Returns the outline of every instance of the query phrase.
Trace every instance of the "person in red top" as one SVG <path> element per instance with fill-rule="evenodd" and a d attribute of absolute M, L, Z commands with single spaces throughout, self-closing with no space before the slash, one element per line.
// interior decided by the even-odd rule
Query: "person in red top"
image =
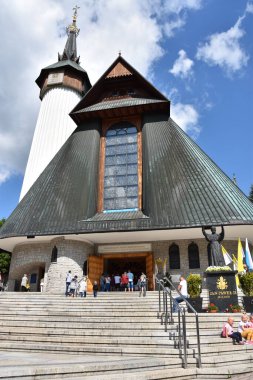
<path fill-rule="evenodd" d="M 124 272 L 121 277 L 121 289 L 126 291 L 127 289 L 129 280 L 126 272 Z"/>

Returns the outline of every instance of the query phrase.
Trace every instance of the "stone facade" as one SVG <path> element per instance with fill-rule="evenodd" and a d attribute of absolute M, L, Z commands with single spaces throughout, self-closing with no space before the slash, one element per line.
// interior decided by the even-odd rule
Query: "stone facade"
<path fill-rule="evenodd" d="M 187 277 L 191 273 L 202 274 L 209 265 L 208 260 L 207 248 L 208 242 L 204 239 L 195 239 L 194 241 L 189 239 L 190 240 L 165 241 L 153 242 L 152 247 L 154 255 L 154 260 L 161 258 L 163 262 L 167 258 L 166 270 L 172 275 L 175 275 L 174 278 L 181 274 Z M 189 267 L 188 250 L 188 246 L 193 242 L 198 245 L 199 250 L 200 268 L 190 269 Z M 180 256 L 180 269 L 170 269 L 169 264 L 169 247 L 174 243 L 179 246 Z M 237 248 L 238 242 L 225 240 L 223 244 L 225 248 L 230 254 L 230 255 L 235 254 L 237 257 Z M 205 287 L 205 284 L 202 285 Z"/>
<path fill-rule="evenodd" d="M 29 280 L 35 280 L 31 285 L 31 291 L 40 291 L 40 279 L 44 276 L 44 291 L 51 293 L 59 293 L 64 294 L 66 273 L 70 270 L 73 275 L 77 275 L 79 279 L 83 274 L 83 266 L 88 257 L 96 252 L 97 248 L 88 243 L 82 241 L 72 240 L 63 237 L 59 237 L 43 243 L 29 243 L 16 246 L 12 255 L 9 278 L 9 291 L 19 290 L 21 279 L 24 273 L 29 274 Z M 166 268 L 176 279 L 179 274 L 186 276 L 190 273 L 198 273 L 202 274 L 208 266 L 207 243 L 205 239 L 201 239 L 189 240 L 183 239 L 175 241 L 159 241 L 151 242 L 152 250 L 154 258 L 154 262 L 159 258 L 163 261 L 167 258 Z M 200 268 L 193 269 L 189 269 L 188 246 L 193 242 L 198 245 L 200 262 Z M 169 247 L 174 243 L 178 245 L 180 254 L 180 269 L 170 269 L 169 264 Z M 229 241 L 225 240 L 224 245 L 227 251 L 231 254 L 237 254 L 237 240 Z M 53 246 L 57 246 L 57 261 L 53 262 L 51 260 Z"/>
<path fill-rule="evenodd" d="M 31 291 L 40 291 L 40 279 L 44 276 L 44 287 L 43 291 L 53 293 L 59 293 L 63 294 L 65 291 L 65 285 L 66 273 L 70 270 L 80 278 L 83 273 L 83 266 L 88 257 L 88 255 L 93 253 L 93 246 L 87 243 L 78 241 L 69 240 L 62 238 L 54 239 L 48 242 L 40 243 L 33 243 L 17 245 L 13 251 L 10 269 L 9 278 L 8 291 L 19 290 L 21 279 L 24 273 L 29 274 L 29 281 L 34 280 L 36 281 L 31 283 Z M 55 245 L 57 248 L 57 262 L 51 262 L 52 249 Z"/>

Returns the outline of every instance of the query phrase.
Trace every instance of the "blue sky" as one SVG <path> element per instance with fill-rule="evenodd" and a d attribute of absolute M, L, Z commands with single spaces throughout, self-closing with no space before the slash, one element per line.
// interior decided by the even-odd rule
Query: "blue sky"
<path fill-rule="evenodd" d="M 113 0 L 79 0 L 78 25 L 81 29 L 78 39 L 78 51 L 81 57 L 81 64 L 87 71 L 93 84 L 113 61 L 121 49 L 123 57 L 146 77 L 171 100 L 171 112 L 174 119 L 218 165 L 230 177 L 236 175 L 238 186 L 248 195 L 250 186 L 253 182 L 253 151 L 252 147 L 253 139 L 252 125 L 253 115 L 253 2 L 242 0 L 125 0 L 119 1 Z M 62 52 L 66 39 L 64 29 L 71 21 L 73 2 L 69 0 L 3 0 L 1 4 L 0 17 L 3 34 L 1 41 L 1 51 L 5 50 L 5 59 L 0 62 L 1 69 L 0 84 L 0 138 L 1 146 L 0 169 L 0 218 L 9 216 L 18 203 L 24 173 L 40 104 L 39 91 L 34 81 L 43 67 L 56 62 L 58 51 Z"/>

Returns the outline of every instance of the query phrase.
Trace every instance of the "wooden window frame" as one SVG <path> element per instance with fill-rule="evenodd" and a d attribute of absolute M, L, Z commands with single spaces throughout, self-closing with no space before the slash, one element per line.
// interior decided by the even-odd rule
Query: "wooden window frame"
<path fill-rule="evenodd" d="M 132 124 L 137 130 L 137 155 L 138 177 L 138 209 L 141 210 L 142 208 L 142 140 L 141 121 L 141 117 L 137 115 L 138 116 L 130 116 L 123 118 L 121 117 L 104 119 L 102 122 L 102 132 L 100 140 L 100 149 L 99 170 L 98 193 L 98 203 L 97 212 L 100 213 L 104 211 L 104 180 L 105 166 L 106 134 L 107 130 L 112 127 L 116 124 L 122 122 L 127 122 Z"/>

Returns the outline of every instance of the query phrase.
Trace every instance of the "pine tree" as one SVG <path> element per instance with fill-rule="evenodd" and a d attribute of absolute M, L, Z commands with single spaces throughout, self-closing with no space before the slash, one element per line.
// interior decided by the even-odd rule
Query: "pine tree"
<path fill-rule="evenodd" d="M 249 197 L 248 197 L 251 202 L 253 203 L 253 185 L 252 183 L 250 190 Z"/>

